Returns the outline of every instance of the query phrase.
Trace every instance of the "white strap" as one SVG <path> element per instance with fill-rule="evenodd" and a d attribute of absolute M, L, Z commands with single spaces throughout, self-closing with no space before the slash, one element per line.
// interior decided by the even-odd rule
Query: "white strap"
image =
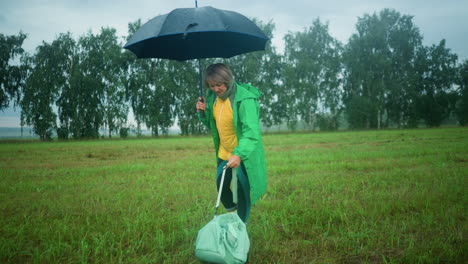
<path fill-rule="evenodd" d="M 233 168 L 232 171 L 232 180 L 231 182 L 232 184 L 233 201 L 236 205 L 238 203 L 238 199 L 237 190 L 238 187 L 237 182 L 237 168 Z M 217 215 L 217 209 L 219 208 L 223 185 L 224 184 L 225 174 L 227 169 L 228 169 L 226 164 L 223 168 L 219 190 L 215 207 L 215 215 Z"/>
<path fill-rule="evenodd" d="M 221 195 L 224 182 L 225 175 L 227 168 L 227 166 L 224 166 L 223 169 L 220 185 L 217 199 L 215 208 L 218 209 L 218 208 L 220 204 Z"/>

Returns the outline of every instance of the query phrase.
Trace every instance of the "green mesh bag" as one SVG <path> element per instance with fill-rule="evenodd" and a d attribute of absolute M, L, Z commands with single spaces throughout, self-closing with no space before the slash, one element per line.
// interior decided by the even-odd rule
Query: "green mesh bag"
<path fill-rule="evenodd" d="M 200 260 L 212 263 L 223 263 L 230 264 L 245 263 L 247 259 L 250 243 L 246 229 L 246 226 L 236 213 L 230 213 L 216 216 L 198 232 L 195 254 Z"/>
<path fill-rule="evenodd" d="M 215 217 L 199 231 L 196 241 L 195 255 L 201 260 L 206 262 L 231 264 L 244 263 L 247 261 L 247 256 L 249 251 L 250 243 L 245 223 L 240 218 L 236 212 L 219 215 L 215 215 Z M 220 188 L 216 205 L 216 210 L 219 206 L 222 187 Z M 223 185 L 226 168 L 225 166 L 221 180 L 221 187 Z"/>

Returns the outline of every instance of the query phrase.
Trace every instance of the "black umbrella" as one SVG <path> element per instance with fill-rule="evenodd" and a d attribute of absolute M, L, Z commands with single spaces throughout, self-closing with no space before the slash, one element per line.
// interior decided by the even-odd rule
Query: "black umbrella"
<path fill-rule="evenodd" d="M 228 58 L 237 55 L 253 51 L 264 50 L 266 43 L 269 39 L 254 23 L 244 16 L 236 12 L 217 9 L 212 7 L 207 6 L 198 8 L 178 8 L 167 14 L 157 16 L 141 26 L 123 47 L 130 50 L 139 58 L 158 58 L 171 59 L 180 61 L 194 59 L 213 58 L 217 57 Z M 199 60 L 199 87 L 200 97 L 203 97 L 201 79 L 201 64 Z"/>

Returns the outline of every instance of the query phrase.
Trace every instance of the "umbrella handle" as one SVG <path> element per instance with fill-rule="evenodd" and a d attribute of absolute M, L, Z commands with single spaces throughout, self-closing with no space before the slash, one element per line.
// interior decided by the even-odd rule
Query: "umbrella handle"
<path fill-rule="evenodd" d="M 205 111 L 203 110 L 199 110 L 200 114 L 202 118 L 205 118 Z M 204 102 L 204 98 L 202 97 L 200 97 L 199 101 L 203 103 Z"/>
<path fill-rule="evenodd" d="M 204 102 L 203 95 L 202 78 L 202 72 L 201 59 L 198 59 L 199 75 L 199 92 L 200 102 Z M 205 111 L 201 110 L 199 110 L 202 118 L 205 118 Z"/>

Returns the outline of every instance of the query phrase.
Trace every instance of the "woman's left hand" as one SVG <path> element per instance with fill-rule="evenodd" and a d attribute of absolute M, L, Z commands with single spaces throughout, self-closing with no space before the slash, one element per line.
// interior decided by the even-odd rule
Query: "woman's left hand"
<path fill-rule="evenodd" d="M 229 159 L 229 160 L 226 166 L 229 168 L 236 168 L 240 166 L 241 161 L 240 157 L 236 155 L 232 155 Z"/>

